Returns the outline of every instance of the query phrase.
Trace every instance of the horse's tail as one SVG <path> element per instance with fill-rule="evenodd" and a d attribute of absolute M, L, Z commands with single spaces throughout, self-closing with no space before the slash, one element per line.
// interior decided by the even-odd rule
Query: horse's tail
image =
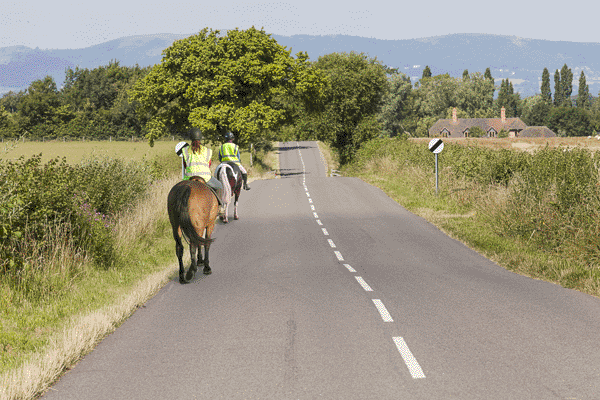
<path fill-rule="evenodd" d="M 174 202 L 173 206 L 174 210 L 178 216 L 178 223 L 184 236 L 188 242 L 192 241 L 201 245 L 211 244 L 215 239 L 206 239 L 200 236 L 200 235 L 196 230 L 192 223 L 189 211 L 189 199 L 191 192 L 191 185 L 179 185 L 172 189 L 174 190 Z"/>
<path fill-rule="evenodd" d="M 228 171 L 227 165 L 222 165 L 219 171 L 219 176 L 218 178 L 221 183 L 223 187 L 223 193 L 222 198 L 226 204 L 229 204 L 231 196 L 232 196 L 231 192 L 231 188 L 227 174 L 227 169 Z"/>

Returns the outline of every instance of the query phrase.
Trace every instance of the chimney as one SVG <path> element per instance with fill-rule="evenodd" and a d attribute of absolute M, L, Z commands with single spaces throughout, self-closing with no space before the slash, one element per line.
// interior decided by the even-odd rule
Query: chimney
<path fill-rule="evenodd" d="M 501 122 L 504 124 L 506 122 L 505 111 L 505 107 L 502 107 L 501 110 Z"/>
<path fill-rule="evenodd" d="M 453 108 L 452 117 L 453 123 L 457 123 L 457 111 L 456 107 Z"/>

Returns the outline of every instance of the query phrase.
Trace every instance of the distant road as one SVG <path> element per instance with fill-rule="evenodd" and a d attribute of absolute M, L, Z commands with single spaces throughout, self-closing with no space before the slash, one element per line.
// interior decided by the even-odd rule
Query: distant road
<path fill-rule="evenodd" d="M 511 273 L 452 239 L 421 218 L 411 214 L 379 190 L 355 178 L 328 178 L 316 142 L 283 142 L 280 157 L 281 179 L 252 182 L 252 190 L 243 192 L 240 201 L 240 220 L 216 227 L 211 255 L 212 276 L 199 275 L 188 285 L 180 285 L 175 278 L 69 372 L 45 395 L 44 399 L 514 399 L 600 399 L 600 299 Z"/>

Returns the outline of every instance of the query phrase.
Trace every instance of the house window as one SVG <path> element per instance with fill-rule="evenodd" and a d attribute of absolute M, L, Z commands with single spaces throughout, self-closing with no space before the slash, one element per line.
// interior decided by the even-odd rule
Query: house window
<path fill-rule="evenodd" d="M 441 132 L 441 136 L 445 138 L 447 138 L 449 136 L 449 132 L 445 127 Z"/>
<path fill-rule="evenodd" d="M 467 129 L 462 133 L 464 133 L 464 137 L 467 138 L 469 137 L 469 130 Z"/>
<path fill-rule="evenodd" d="M 488 132 L 488 136 L 491 137 L 497 137 L 497 133 L 492 127 Z"/>

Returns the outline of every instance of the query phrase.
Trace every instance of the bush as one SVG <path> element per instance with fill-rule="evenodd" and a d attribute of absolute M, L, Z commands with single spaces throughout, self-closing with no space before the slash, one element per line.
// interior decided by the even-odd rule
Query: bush
<path fill-rule="evenodd" d="M 66 163 L 66 159 L 55 158 L 42 166 L 40 154 L 27 159 L 22 157 L 15 161 L 0 162 L 0 274 L 17 274 L 27 256 L 16 251 L 21 233 L 27 231 L 29 240 L 45 243 L 44 236 L 48 225 L 63 225 L 68 228 L 65 234 L 72 235 L 75 246 L 93 258 L 96 265 L 106 267 L 114 266 L 118 259 L 114 246 L 114 240 L 112 232 L 112 220 L 115 215 L 135 203 L 149 188 L 154 175 L 159 175 L 159 167 L 147 162 L 137 163 L 104 157 L 92 157 L 78 165 L 73 166 Z"/>

